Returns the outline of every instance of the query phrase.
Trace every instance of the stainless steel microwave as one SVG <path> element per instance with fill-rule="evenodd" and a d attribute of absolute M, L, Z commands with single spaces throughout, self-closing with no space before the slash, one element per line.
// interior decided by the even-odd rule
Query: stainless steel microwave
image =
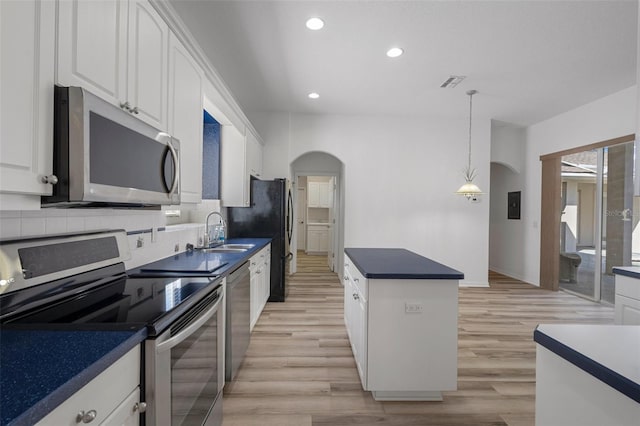
<path fill-rule="evenodd" d="M 106 206 L 139 207 L 180 204 L 180 145 L 177 139 L 145 123 L 131 114 L 105 101 L 80 87 L 64 87 L 56 86 L 54 99 L 54 160 L 53 195 L 42 197 L 42 206 L 60 206 L 64 207 L 79 206 L 97 207 Z"/>

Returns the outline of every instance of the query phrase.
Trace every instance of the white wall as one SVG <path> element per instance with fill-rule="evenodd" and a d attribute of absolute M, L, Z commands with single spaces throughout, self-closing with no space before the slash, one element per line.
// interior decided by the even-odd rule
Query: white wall
<path fill-rule="evenodd" d="M 531 126 L 526 130 L 525 173 L 523 200 L 523 222 L 526 227 L 522 242 L 516 242 L 524 247 L 524 255 L 527 260 L 523 276 L 524 281 L 539 284 L 540 219 L 541 167 L 539 156 L 610 139 L 634 133 L 636 125 L 636 106 L 637 102 L 636 87 L 634 86 Z"/>
<path fill-rule="evenodd" d="M 523 164 L 524 160 L 523 156 L 525 137 L 525 132 L 524 128 L 508 126 L 504 125 L 492 120 L 491 143 L 491 162 L 505 165 L 513 169 L 514 172 L 519 173 L 523 171 Z"/>
<path fill-rule="evenodd" d="M 327 152 L 344 162 L 345 234 L 345 247 L 403 247 L 465 272 L 465 284 L 487 285 L 489 214 L 489 194 L 484 195 L 479 203 L 472 203 L 454 193 L 465 182 L 462 173 L 467 161 L 468 124 L 466 120 L 438 120 L 421 117 L 394 117 L 273 114 L 254 118 L 254 124 L 266 142 L 264 170 L 267 175 L 282 175 L 287 173 L 289 163 L 304 153 L 315 151 Z M 489 188 L 490 120 L 474 120 L 474 132 L 472 138 L 472 165 L 478 169 L 477 184 L 487 193 Z"/>
<path fill-rule="evenodd" d="M 521 220 L 507 219 L 508 197 L 508 192 L 521 191 L 521 198 L 525 193 L 523 186 L 524 174 L 515 172 L 504 165 L 491 162 L 491 179 L 490 190 L 491 194 L 490 207 L 489 261 L 489 269 L 514 278 L 523 280 L 526 260 L 524 253 L 524 248 L 521 243 L 524 233 L 522 209 L 521 203 Z"/>
<path fill-rule="evenodd" d="M 527 190 L 524 186 L 524 168 L 525 128 L 507 126 L 503 123 L 491 121 L 491 176 L 490 191 L 491 195 L 490 206 L 489 255 L 489 269 L 518 279 L 523 279 L 526 259 L 524 255 L 524 249 L 521 243 L 524 233 L 524 223 L 523 210 L 521 205 L 521 220 L 507 219 L 508 192 L 521 191 L 522 198 Z"/>

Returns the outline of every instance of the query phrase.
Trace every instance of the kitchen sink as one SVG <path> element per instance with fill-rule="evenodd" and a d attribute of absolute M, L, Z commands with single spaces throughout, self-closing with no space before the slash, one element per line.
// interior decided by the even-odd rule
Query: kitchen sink
<path fill-rule="evenodd" d="M 247 250 L 252 248 L 256 245 L 254 244 L 224 244 L 217 246 L 214 248 L 233 249 L 242 249 Z"/>
<path fill-rule="evenodd" d="M 213 247 L 207 248 L 203 248 L 199 249 L 206 253 L 213 253 L 211 252 L 220 253 L 238 253 L 245 252 L 254 247 L 254 244 L 224 244 Z"/>

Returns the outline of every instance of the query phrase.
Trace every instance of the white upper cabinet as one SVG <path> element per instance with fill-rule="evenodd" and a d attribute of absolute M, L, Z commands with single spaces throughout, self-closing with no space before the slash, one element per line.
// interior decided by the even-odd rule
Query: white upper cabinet
<path fill-rule="evenodd" d="M 169 132 L 180 141 L 181 167 L 181 203 L 200 203 L 202 196 L 202 154 L 203 132 L 203 73 L 199 66 L 181 43 L 174 35 L 170 33 L 169 44 L 169 123 Z"/>
<path fill-rule="evenodd" d="M 250 180 L 249 173 L 247 169 L 247 146 L 245 135 L 232 125 L 222 125 L 220 132 L 221 153 L 220 190 L 221 203 L 225 207 L 246 207 L 250 205 Z"/>
<path fill-rule="evenodd" d="M 25 0 L 21 1 L 0 1 L 0 41 L 1 45 L 0 82 L 0 194 L 20 194 L 51 195 L 51 185 L 43 183 L 43 178 L 52 174 L 53 98 L 55 42 L 55 3 L 50 1 Z M 39 198 L 32 196 L 30 206 L 21 205 L 9 206 L 3 195 L 2 208 L 39 208 Z"/>
<path fill-rule="evenodd" d="M 146 0 L 114 1 L 95 1 L 65 0 L 59 2 L 57 82 L 64 86 L 80 86 L 110 102 L 130 112 L 149 124 L 162 130 L 167 130 L 167 110 L 168 26 Z"/>
<path fill-rule="evenodd" d="M 132 108 L 137 108 L 138 117 L 161 130 L 167 129 L 167 107 L 168 71 L 168 46 L 169 30 L 167 25 L 147 1 L 130 1 L 129 6 L 128 60 L 127 99 Z"/>
<path fill-rule="evenodd" d="M 307 191 L 308 197 L 308 207 L 315 208 L 330 208 L 332 204 L 332 197 L 331 186 L 329 182 L 309 182 Z"/>
<path fill-rule="evenodd" d="M 246 136 L 247 140 L 247 162 L 250 175 L 261 179 L 262 171 L 263 153 L 263 149 L 261 144 L 255 135 L 247 128 Z"/>

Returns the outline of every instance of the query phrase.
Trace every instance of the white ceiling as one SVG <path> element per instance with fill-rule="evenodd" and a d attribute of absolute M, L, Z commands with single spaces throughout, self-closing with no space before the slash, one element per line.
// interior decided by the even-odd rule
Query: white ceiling
<path fill-rule="evenodd" d="M 519 125 L 532 124 L 636 84 L 638 0 L 583 1 L 283 1 L 254 1 L 170 0 L 249 118 L 254 112 L 282 111 L 307 113 L 421 115 L 441 117 L 465 117 L 469 114 L 466 90 L 475 89 L 479 92 L 474 98 L 474 115 Z M 456 89 L 441 89 L 440 84 L 451 74 L 468 76 Z M 319 15 L 325 22 L 324 30 L 311 31 L 305 27 L 306 18 Z M 395 59 L 386 58 L 385 51 L 393 45 L 404 47 L 405 55 Z M 321 95 L 317 100 L 309 100 L 306 95 L 313 90 Z"/>

